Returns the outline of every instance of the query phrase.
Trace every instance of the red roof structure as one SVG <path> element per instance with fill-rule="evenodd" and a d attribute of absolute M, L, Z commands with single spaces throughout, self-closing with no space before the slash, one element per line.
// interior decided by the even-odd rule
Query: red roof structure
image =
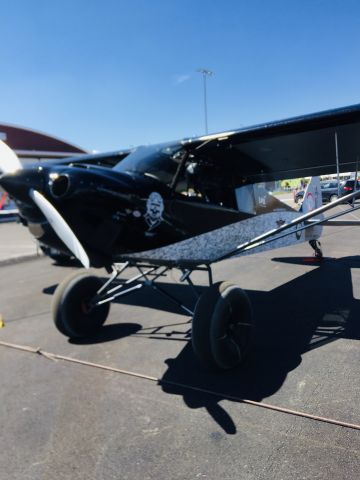
<path fill-rule="evenodd" d="M 86 151 L 76 146 L 52 136 L 29 129 L 5 124 L 0 124 L 0 140 L 4 141 L 20 158 L 30 158 L 34 159 L 49 158 L 60 158 L 87 153 Z"/>

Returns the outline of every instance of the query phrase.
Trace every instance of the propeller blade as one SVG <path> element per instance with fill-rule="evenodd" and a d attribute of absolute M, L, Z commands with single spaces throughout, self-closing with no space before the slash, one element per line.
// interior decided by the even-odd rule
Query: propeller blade
<path fill-rule="evenodd" d="M 9 148 L 4 142 L 0 140 L 0 174 L 5 173 L 12 173 L 17 170 L 22 169 L 22 165 L 20 161 L 14 151 Z"/>
<path fill-rule="evenodd" d="M 31 189 L 29 195 L 42 212 L 58 236 L 74 255 L 82 264 L 86 268 L 90 268 L 90 261 L 88 256 L 83 247 L 69 226 L 64 219 L 51 203 L 40 193 L 38 191 Z"/>

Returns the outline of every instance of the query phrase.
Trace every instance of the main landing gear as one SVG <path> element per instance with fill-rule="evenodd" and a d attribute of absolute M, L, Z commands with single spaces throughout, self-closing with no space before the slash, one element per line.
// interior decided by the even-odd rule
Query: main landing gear
<path fill-rule="evenodd" d="M 166 276 L 171 267 L 127 263 L 120 265 L 115 265 L 110 278 L 105 282 L 98 277 L 81 270 L 71 275 L 60 284 L 55 292 L 52 304 L 52 312 L 55 325 L 62 334 L 71 338 L 88 337 L 95 334 L 100 330 L 108 315 L 111 301 L 141 288 L 147 286 L 164 296 L 192 317 L 192 344 L 194 352 L 204 366 L 209 369 L 218 370 L 234 368 L 242 362 L 252 345 L 253 331 L 252 308 L 247 294 L 239 287 L 227 282 L 213 283 L 211 267 L 207 265 L 203 267 L 195 266 L 190 269 L 180 268 L 182 275 L 179 281 L 187 283 L 198 299 L 194 311 L 184 305 L 156 282 L 157 278 Z M 199 294 L 190 277 L 193 271 L 204 271 L 208 273 L 209 286 L 203 294 Z M 139 273 L 128 280 L 120 282 L 117 277 L 128 267 L 135 267 Z"/>
<path fill-rule="evenodd" d="M 240 364 L 245 357 L 251 347 L 253 330 L 251 305 L 247 295 L 241 288 L 228 282 L 220 282 L 210 286 L 201 296 L 196 305 L 193 318 L 192 335 L 192 345 L 195 353 L 205 366 L 213 370 L 218 369 L 230 369 Z"/>

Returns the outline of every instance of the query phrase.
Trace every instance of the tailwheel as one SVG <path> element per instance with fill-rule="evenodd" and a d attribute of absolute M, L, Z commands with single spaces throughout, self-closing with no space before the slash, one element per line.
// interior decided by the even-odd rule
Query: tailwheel
<path fill-rule="evenodd" d="M 323 258 L 323 254 L 321 246 L 321 243 L 317 240 L 310 240 L 309 243 L 312 248 L 313 248 L 315 257 L 320 260 Z"/>
<path fill-rule="evenodd" d="M 86 273 L 86 271 L 80 270 L 66 278 L 57 288 L 54 295 L 52 303 L 52 314 L 55 325 L 62 334 L 71 338 L 87 337 L 96 333 L 101 327 L 105 321 L 108 315 L 110 307 L 110 303 L 105 303 L 98 306 L 92 306 L 91 301 L 102 286 L 103 282 L 99 277 Z"/>
<path fill-rule="evenodd" d="M 214 370 L 228 369 L 236 367 L 243 361 L 251 346 L 253 337 L 253 327 L 251 303 L 246 293 L 239 287 L 228 282 L 220 282 L 210 286 L 201 296 L 196 304 L 192 328 L 192 340 L 193 350 L 205 367 Z"/>

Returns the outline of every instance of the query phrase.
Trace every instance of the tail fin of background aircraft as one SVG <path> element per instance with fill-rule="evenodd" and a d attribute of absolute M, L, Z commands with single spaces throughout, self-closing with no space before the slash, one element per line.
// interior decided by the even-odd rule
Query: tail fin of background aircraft
<path fill-rule="evenodd" d="M 301 206 L 300 211 L 305 214 L 314 210 L 322 206 L 322 194 L 320 185 L 320 181 L 319 177 L 312 177 L 305 191 L 304 195 L 304 199 Z M 315 226 L 306 230 L 305 235 L 306 240 L 311 241 L 309 240 L 317 239 L 321 236 L 322 232 L 322 225 Z M 323 217 L 323 214 L 319 215 L 321 216 L 315 217 L 319 219 Z"/>
<path fill-rule="evenodd" d="M 311 180 L 307 186 L 304 194 L 304 198 L 302 203 L 301 210 L 304 214 L 316 209 L 322 206 L 322 195 L 320 185 L 320 181 L 319 177 L 312 177 Z"/>
<path fill-rule="evenodd" d="M 11 173 L 17 170 L 22 169 L 22 165 L 20 161 L 14 151 L 9 148 L 4 142 L 0 140 L 0 175 L 3 173 Z"/>

